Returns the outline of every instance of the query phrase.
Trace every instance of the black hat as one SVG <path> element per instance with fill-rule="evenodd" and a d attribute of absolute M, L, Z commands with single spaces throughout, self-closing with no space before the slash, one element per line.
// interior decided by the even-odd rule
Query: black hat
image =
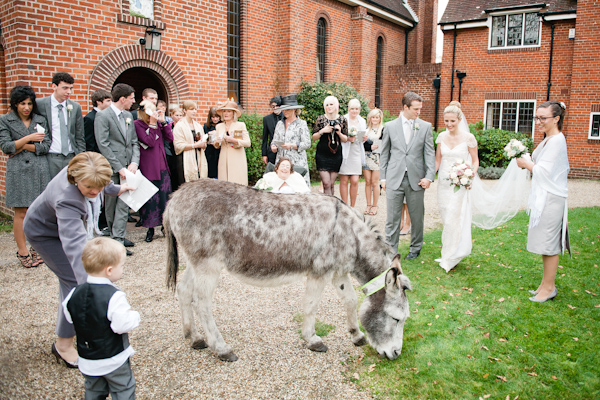
<path fill-rule="evenodd" d="M 297 103 L 297 99 L 296 94 L 291 94 L 286 96 L 282 96 L 282 101 L 279 110 L 284 111 L 282 110 L 296 109 L 300 109 L 304 108 L 304 106 Z"/>

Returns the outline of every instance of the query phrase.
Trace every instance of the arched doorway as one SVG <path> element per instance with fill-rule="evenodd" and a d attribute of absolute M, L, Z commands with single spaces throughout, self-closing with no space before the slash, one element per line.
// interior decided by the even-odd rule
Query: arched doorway
<path fill-rule="evenodd" d="M 113 86 L 119 83 L 125 83 L 131 86 L 135 89 L 136 106 L 142 101 L 142 93 L 145 88 L 150 88 L 155 89 L 158 95 L 158 99 L 166 102 L 169 109 L 169 102 L 168 93 L 164 84 L 160 76 L 150 69 L 142 67 L 135 67 L 126 70 L 119 75 L 114 82 Z"/>

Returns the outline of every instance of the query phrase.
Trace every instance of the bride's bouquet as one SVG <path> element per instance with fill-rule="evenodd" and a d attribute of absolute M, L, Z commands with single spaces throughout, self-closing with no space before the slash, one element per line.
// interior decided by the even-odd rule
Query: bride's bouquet
<path fill-rule="evenodd" d="M 447 179 L 450 181 L 450 185 L 454 187 L 454 192 L 457 192 L 462 187 L 469 188 L 473 181 L 475 175 L 472 167 L 463 160 L 458 160 L 451 165 L 449 175 Z"/>
<path fill-rule="evenodd" d="M 511 139 L 504 149 L 505 150 L 504 155 L 510 159 L 514 158 L 518 158 L 527 153 L 527 147 L 521 143 L 518 139 Z"/>

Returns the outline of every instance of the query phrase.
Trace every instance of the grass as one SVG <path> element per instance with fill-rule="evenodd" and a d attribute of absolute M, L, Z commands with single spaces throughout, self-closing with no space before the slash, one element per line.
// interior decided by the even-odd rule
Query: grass
<path fill-rule="evenodd" d="M 3 213 L 0 213 L 0 232 L 12 232 L 13 228 L 13 223 L 12 225 L 13 219 L 9 216 Z"/>
<path fill-rule="evenodd" d="M 600 250 L 600 207 L 569 210 L 569 221 L 573 258 L 561 256 L 556 282 L 559 293 L 556 300 L 541 304 L 530 302 L 528 290 L 537 288 L 542 276 L 541 257 L 526 251 L 528 216 L 523 212 L 503 226 L 490 231 L 473 228 L 473 252 L 448 274 L 435 263 L 441 248 L 441 231 L 427 232 L 420 258 L 411 261 L 403 260 L 403 269 L 413 284 L 413 291 L 408 293 L 411 314 L 405 325 L 402 355 L 395 361 L 384 360 L 368 345 L 364 357 L 350 364 L 349 377 L 359 385 L 369 389 L 378 398 L 401 399 L 516 399 L 600 399 L 600 365 L 598 361 L 600 325 Z M 402 244 L 400 250 L 404 255 L 407 251 L 407 244 Z"/>
<path fill-rule="evenodd" d="M 331 332 L 335 331 L 335 326 L 327 324 L 322 322 L 315 318 L 315 332 L 318 336 L 323 337 L 327 336 Z M 294 321 L 298 323 L 299 327 L 298 332 L 302 338 L 302 332 L 301 326 L 304 318 L 303 314 L 298 313 L 293 317 Z"/>

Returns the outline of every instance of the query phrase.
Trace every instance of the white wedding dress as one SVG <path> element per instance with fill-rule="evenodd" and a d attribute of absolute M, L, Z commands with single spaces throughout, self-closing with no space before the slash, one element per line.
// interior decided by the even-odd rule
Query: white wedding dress
<path fill-rule="evenodd" d="M 454 186 L 450 184 L 448 178 L 452 164 L 457 161 L 465 161 L 470 165 L 472 161 L 469 152 L 469 148 L 474 148 L 478 145 L 475 138 L 471 133 L 461 132 L 465 140 L 451 149 L 443 140 L 448 137 L 449 133 L 445 131 L 438 136 L 436 142 L 441 148 L 442 158 L 438 173 L 438 186 L 437 190 L 438 200 L 438 208 L 440 212 L 443 225 L 441 258 L 434 260 L 447 272 L 454 268 L 462 259 L 470 254 L 472 249 L 471 230 L 472 215 L 471 206 L 471 191 L 464 188 L 454 192 Z"/>

